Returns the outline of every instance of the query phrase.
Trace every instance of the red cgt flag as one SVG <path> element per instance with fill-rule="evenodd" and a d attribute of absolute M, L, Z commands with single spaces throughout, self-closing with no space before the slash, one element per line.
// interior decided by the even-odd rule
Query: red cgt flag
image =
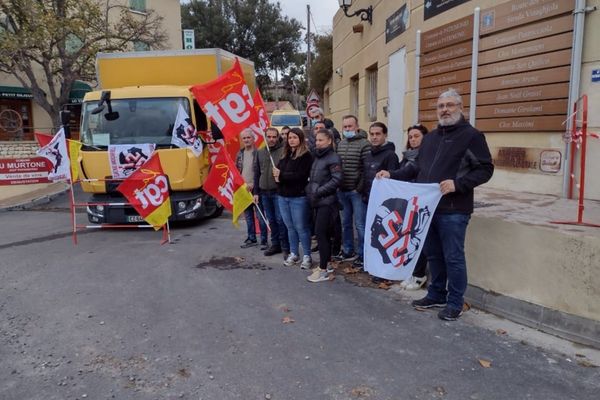
<path fill-rule="evenodd" d="M 259 90 L 256 88 L 253 98 L 254 104 L 254 108 L 257 115 L 258 121 L 258 125 L 254 125 L 251 127 L 254 133 L 255 137 L 255 144 L 257 148 L 263 147 L 264 141 L 264 137 L 266 129 L 270 126 L 270 121 L 268 116 L 266 110 L 263 99 Z"/>
<path fill-rule="evenodd" d="M 220 129 L 226 142 L 231 139 L 236 138 L 243 129 L 249 127 L 253 124 L 258 124 L 258 118 L 254 108 L 254 102 L 244 78 L 241 66 L 237 58 L 234 66 L 228 71 L 216 79 L 205 84 L 191 86 L 190 90 L 205 113 Z"/>
<path fill-rule="evenodd" d="M 117 190 L 123 194 L 142 218 L 157 230 L 167 223 L 168 219 L 172 213 L 170 201 L 168 180 L 162 169 L 159 154 L 155 153 L 150 159 L 118 186 Z"/>
<path fill-rule="evenodd" d="M 233 211 L 233 222 L 235 224 L 240 215 L 247 207 L 253 203 L 253 198 L 247 188 L 246 184 L 243 179 L 225 148 L 221 147 L 219 152 L 212 166 L 208 176 L 203 186 L 204 190 L 222 204 L 228 210 Z"/>

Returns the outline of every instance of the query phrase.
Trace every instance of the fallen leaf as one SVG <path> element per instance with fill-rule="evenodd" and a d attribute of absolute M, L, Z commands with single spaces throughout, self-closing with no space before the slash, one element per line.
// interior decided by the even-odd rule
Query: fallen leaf
<path fill-rule="evenodd" d="M 586 357 L 584 354 L 576 353 L 575 356 L 578 357 L 582 358 Z"/>
<path fill-rule="evenodd" d="M 238 263 L 242 263 L 245 259 L 244 257 L 236 256 L 235 255 L 234 260 Z"/>
<path fill-rule="evenodd" d="M 471 305 L 469 303 L 465 302 L 464 301 L 463 308 L 463 312 L 469 311 L 471 309 Z"/>
<path fill-rule="evenodd" d="M 374 393 L 373 389 L 369 387 L 365 386 L 359 386 L 352 389 L 351 388 L 350 395 L 353 397 L 362 398 L 366 398 L 371 397 Z"/>
<path fill-rule="evenodd" d="M 390 286 L 388 284 L 384 283 L 380 283 L 378 286 L 379 289 L 388 290 L 390 289 Z"/>
<path fill-rule="evenodd" d="M 479 364 L 484 368 L 490 368 L 491 366 L 491 361 L 483 359 L 478 359 Z"/>
<path fill-rule="evenodd" d="M 442 386 L 438 386 L 434 388 L 436 389 L 435 390 L 440 397 L 442 397 L 446 395 L 447 393 L 444 387 Z"/>
<path fill-rule="evenodd" d="M 583 367 L 592 368 L 598 368 L 598 366 L 594 364 L 587 360 L 579 360 L 578 359 L 577 364 Z"/>
<path fill-rule="evenodd" d="M 287 316 L 282 319 L 282 323 L 287 324 L 296 322 L 295 321 L 295 320 L 288 316 Z"/>
<path fill-rule="evenodd" d="M 342 271 L 346 274 L 357 274 L 360 270 L 357 268 L 347 267 Z"/>
<path fill-rule="evenodd" d="M 500 328 L 496 330 L 496 334 L 499 335 L 503 335 L 507 334 L 507 331 L 503 329 Z"/>

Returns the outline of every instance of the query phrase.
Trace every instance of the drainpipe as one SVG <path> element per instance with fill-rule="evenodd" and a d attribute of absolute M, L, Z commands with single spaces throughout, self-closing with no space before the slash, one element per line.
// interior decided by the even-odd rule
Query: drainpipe
<path fill-rule="evenodd" d="M 415 90 L 413 116 L 413 124 L 419 123 L 419 90 L 420 68 L 421 46 L 421 30 L 416 30 L 416 39 L 415 62 Z M 405 127 L 401 127 L 402 129 Z"/>
<path fill-rule="evenodd" d="M 583 42 L 585 17 L 586 12 L 593 11 L 595 7 L 586 8 L 586 0 L 576 0 L 575 10 L 573 11 L 574 19 L 574 32 L 573 39 L 570 78 L 570 86 L 567 115 L 571 115 L 574 105 L 579 98 L 580 92 L 580 86 Z M 564 151 L 563 176 L 563 197 L 567 197 L 571 170 L 568 169 L 571 147 L 571 143 L 567 141 Z M 567 122 L 565 135 L 570 134 L 572 127 L 572 123 L 575 118 L 568 118 Z"/>
<path fill-rule="evenodd" d="M 470 101 L 470 106 L 469 121 L 472 126 L 475 126 L 476 112 L 477 81 L 478 57 L 480 23 L 480 8 L 476 7 L 474 10 L 473 29 L 472 54 L 471 78 Z"/>

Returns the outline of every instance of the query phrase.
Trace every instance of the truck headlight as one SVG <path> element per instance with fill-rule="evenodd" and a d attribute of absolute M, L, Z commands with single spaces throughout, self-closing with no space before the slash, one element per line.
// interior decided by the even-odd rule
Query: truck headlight
<path fill-rule="evenodd" d="M 181 211 L 185 210 L 187 205 L 186 202 L 182 201 L 180 201 L 177 203 L 177 207 L 179 211 Z"/>

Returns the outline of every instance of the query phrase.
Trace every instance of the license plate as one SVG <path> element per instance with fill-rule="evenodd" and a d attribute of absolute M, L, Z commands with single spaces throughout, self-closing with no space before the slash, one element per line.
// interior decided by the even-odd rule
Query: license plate
<path fill-rule="evenodd" d="M 131 216 L 127 216 L 126 218 L 127 222 L 143 222 L 143 218 L 141 216 L 137 215 L 133 215 Z"/>

